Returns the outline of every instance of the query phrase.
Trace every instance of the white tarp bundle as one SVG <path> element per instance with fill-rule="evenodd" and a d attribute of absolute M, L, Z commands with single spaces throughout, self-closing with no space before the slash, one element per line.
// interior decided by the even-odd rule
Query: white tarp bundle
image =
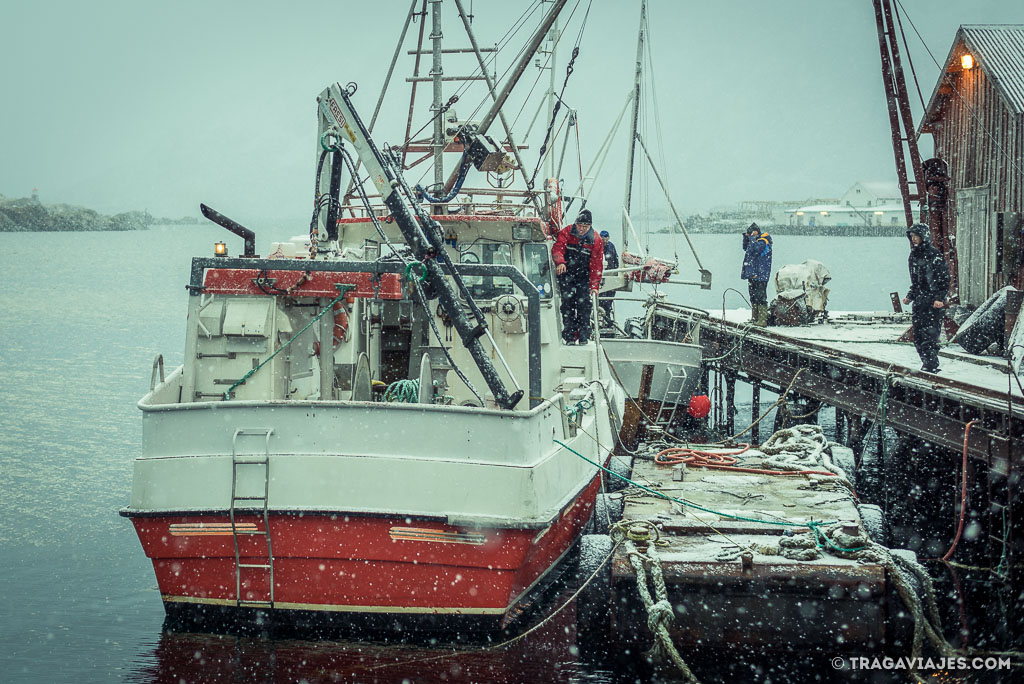
<path fill-rule="evenodd" d="M 1010 367 L 1015 374 L 1020 378 L 1024 378 L 1024 309 L 1017 319 L 1006 345 L 1010 362 Z"/>
<path fill-rule="evenodd" d="M 817 312 L 825 311 L 829 290 L 825 285 L 832 279 L 829 270 L 823 263 L 815 260 L 805 260 L 801 265 L 787 265 L 780 268 L 775 277 L 775 286 L 779 297 L 788 300 L 794 300 L 804 296 L 806 306 L 811 310 Z"/>

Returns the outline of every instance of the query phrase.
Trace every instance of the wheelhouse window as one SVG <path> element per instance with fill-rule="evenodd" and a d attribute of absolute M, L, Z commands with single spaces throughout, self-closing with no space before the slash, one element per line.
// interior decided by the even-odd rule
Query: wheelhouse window
<path fill-rule="evenodd" d="M 499 242 L 490 242 L 476 241 L 460 250 L 460 264 L 485 264 L 512 265 L 511 244 Z M 515 289 L 511 279 L 492 275 L 474 276 L 463 275 L 463 279 L 471 296 L 475 299 L 492 299 L 499 296 L 513 293 Z"/>
<path fill-rule="evenodd" d="M 549 299 L 552 295 L 551 270 L 547 246 L 543 244 L 529 243 L 523 245 L 523 252 L 526 278 L 540 291 L 542 299 Z"/>

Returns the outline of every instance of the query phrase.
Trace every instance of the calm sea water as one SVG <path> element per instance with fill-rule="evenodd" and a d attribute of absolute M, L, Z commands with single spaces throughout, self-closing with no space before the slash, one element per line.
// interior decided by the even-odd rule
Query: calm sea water
<path fill-rule="evenodd" d="M 128 521 L 116 513 L 129 499 L 132 461 L 141 444 L 141 417 L 135 403 L 147 390 L 154 356 L 162 352 L 170 369 L 182 362 L 189 259 L 194 254 L 210 254 L 213 242 L 226 236 L 214 226 L 157 228 L 148 232 L 0 234 L 0 263 L 5 283 L 0 330 L 0 389 L 5 401 L 0 416 L 0 681 L 29 682 L 402 681 L 614 681 L 631 675 L 582 664 L 569 637 L 573 611 L 567 610 L 514 648 L 450 657 L 437 650 L 332 641 L 265 640 L 163 632 L 164 615 L 153 573 Z M 906 289 L 906 242 L 899 239 L 789 237 L 775 242 L 776 266 L 815 257 L 833 268 L 832 309 L 887 309 L 889 291 Z M 725 286 L 746 291 L 738 277 L 741 254 L 739 235 L 695 236 L 702 260 L 715 274 L 715 289 L 678 288 L 674 294 L 696 306 L 720 307 Z M 258 234 L 258 248 L 290 234 L 287 229 Z M 670 247 L 670 236 L 654 236 L 655 246 Z M 743 306 L 735 295 L 729 293 L 728 308 Z"/>

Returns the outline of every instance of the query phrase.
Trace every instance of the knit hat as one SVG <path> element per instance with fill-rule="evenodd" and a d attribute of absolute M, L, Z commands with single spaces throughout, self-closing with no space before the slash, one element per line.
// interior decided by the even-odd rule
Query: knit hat
<path fill-rule="evenodd" d="M 608 230 L 603 230 L 599 233 L 602 238 L 610 238 L 610 234 Z"/>
<path fill-rule="evenodd" d="M 592 219 L 592 215 L 590 211 L 586 209 L 582 209 L 577 217 L 576 223 L 584 223 L 589 225 L 593 223 Z"/>
<path fill-rule="evenodd" d="M 760 233 L 760 229 L 758 225 L 754 222 L 755 223 L 751 223 L 747 230 L 747 234 L 753 231 L 758 231 L 756 232 Z"/>

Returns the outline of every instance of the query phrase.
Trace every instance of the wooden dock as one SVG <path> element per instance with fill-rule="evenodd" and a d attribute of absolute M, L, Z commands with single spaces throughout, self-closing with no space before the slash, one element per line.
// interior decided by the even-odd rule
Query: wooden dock
<path fill-rule="evenodd" d="M 853 650 L 878 643 L 886 632 L 887 586 L 885 567 L 820 552 L 812 560 L 796 560 L 780 555 L 780 542 L 808 534 L 810 527 L 789 527 L 774 523 L 820 523 L 840 521 L 859 527 L 862 520 L 851 492 L 832 477 L 798 475 L 780 476 L 688 467 L 681 482 L 673 480 L 673 468 L 637 458 L 633 470 L 634 481 L 692 505 L 679 504 L 632 488 L 626 491 L 623 520 L 653 522 L 661 533 L 657 547 L 670 600 L 677 610 L 671 631 L 674 642 L 684 651 L 689 647 L 764 648 L 776 643 L 782 649 L 815 649 L 825 642 Z M 619 634 L 631 631 L 624 626 L 637 621 L 636 576 L 625 546 L 620 546 L 611 562 L 611 582 Z"/>
<path fill-rule="evenodd" d="M 1012 565 L 1024 559 L 1024 512 L 1018 499 L 1024 463 L 1024 397 L 1000 358 L 968 355 L 955 344 L 942 348 L 942 374 L 923 373 L 913 344 L 896 342 L 909 326 L 908 317 L 886 313 L 834 315 L 830 322 L 810 326 L 756 328 L 749 325 L 749 312 L 713 312 L 701 327 L 700 340 L 705 359 L 703 385 L 716 405 L 716 427 L 730 435 L 749 424 L 736 410 L 736 383 L 748 383 L 752 389 L 751 422 L 762 412 L 761 390 L 802 402 L 813 409 L 812 423 L 825 411 L 835 411 L 835 440 L 853 449 L 860 468 L 866 444 L 874 439 L 875 451 L 885 456 L 882 486 L 896 502 L 905 501 L 911 488 L 935 473 L 956 485 L 962 475 L 961 457 L 965 447 L 969 461 L 967 509 L 976 515 L 983 532 L 963 544 L 970 563 Z M 943 488 L 946 499 L 930 502 L 943 511 L 951 535 L 957 501 Z M 773 425 L 755 425 L 745 437 L 756 443 Z M 671 339 L 675 325 L 669 319 L 654 322 L 666 339 Z"/>

